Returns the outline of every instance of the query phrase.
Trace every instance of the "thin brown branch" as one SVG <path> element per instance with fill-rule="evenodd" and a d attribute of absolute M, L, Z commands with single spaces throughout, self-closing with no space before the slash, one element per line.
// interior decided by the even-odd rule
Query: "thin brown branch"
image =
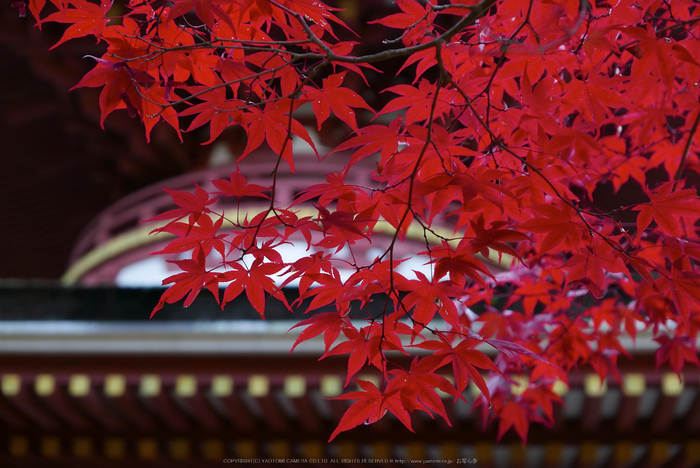
<path fill-rule="evenodd" d="M 700 122 L 700 112 L 698 112 L 695 120 L 690 130 L 686 144 L 681 159 L 680 163 L 674 178 L 677 181 L 681 179 L 683 172 L 685 162 L 690 151 L 691 146 L 698 129 Z"/>

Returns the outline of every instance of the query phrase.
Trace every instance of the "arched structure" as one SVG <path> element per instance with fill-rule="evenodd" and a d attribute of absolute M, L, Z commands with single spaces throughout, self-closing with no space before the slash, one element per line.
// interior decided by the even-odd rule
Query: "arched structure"
<path fill-rule="evenodd" d="M 195 184 L 213 193 L 217 190 L 210 181 L 227 177 L 237 166 L 226 165 L 179 176 L 142 189 L 122 199 L 105 210 L 87 226 L 77 243 L 71 256 L 71 265 L 63 278 L 64 284 L 140 286 L 157 286 L 166 275 L 168 265 L 163 257 L 149 257 L 150 253 L 160 250 L 173 238 L 168 233 L 148 234 L 163 223 L 144 223 L 158 214 L 176 208 L 171 198 L 163 189 L 193 191 Z M 343 154 L 336 154 L 319 161 L 313 153 L 297 155 L 294 175 L 285 167 L 278 173 L 275 196 L 277 206 L 288 207 L 298 194 L 310 186 L 326 182 L 325 174 L 341 170 L 348 157 Z M 239 167 L 250 183 L 269 186 L 271 173 L 275 165 L 273 155 L 257 154 L 241 162 Z M 214 212 L 250 218 L 270 206 L 260 199 L 242 200 L 231 205 L 220 199 L 209 207 Z M 357 246 L 356 256 L 364 254 L 367 265 L 384 252 L 394 232 L 389 223 L 383 223 L 372 240 Z M 425 249 L 425 238 L 422 230 L 416 225 L 408 234 L 409 242 L 396 244 L 395 249 L 397 257 L 410 259 L 413 254 Z M 354 167 L 364 166 L 365 171 L 352 170 L 345 183 L 368 186 L 372 183 L 369 177 L 375 163 L 369 158 Z M 494 274 L 503 271 L 510 261 L 505 255 L 500 264 L 495 259 L 487 263 Z M 424 265 L 410 261 L 400 266 L 400 272 L 410 275 L 413 269 L 420 270 Z M 319 216 L 310 203 L 296 205 L 295 210 L 311 216 Z M 454 228 L 437 219 L 433 229 L 451 236 Z M 306 245 L 297 245 L 283 250 L 292 257 L 305 251 Z M 221 231 L 231 227 L 224 224 Z M 339 258 L 347 254 L 340 251 Z M 299 244 L 307 244 L 302 238 Z"/>

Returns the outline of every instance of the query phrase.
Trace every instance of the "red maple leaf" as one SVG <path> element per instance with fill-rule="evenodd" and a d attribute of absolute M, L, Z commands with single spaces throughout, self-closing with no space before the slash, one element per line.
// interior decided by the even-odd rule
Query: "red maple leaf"
<path fill-rule="evenodd" d="M 514 427 L 517 433 L 524 442 L 526 440 L 529 428 L 528 409 L 518 402 L 516 401 L 509 401 L 500 409 L 499 414 L 500 420 L 497 438 L 499 441 L 505 433 L 510 427 Z"/>
<path fill-rule="evenodd" d="M 46 4 L 46 0 L 29 0 L 29 8 L 32 14 L 37 22 L 37 26 L 38 26 L 40 30 L 42 25 L 41 21 L 40 14 Z M 24 15 L 22 11 L 25 4 L 24 1 L 17 0 L 10 5 L 13 7 L 18 7 L 20 10 L 20 16 L 23 17 L 26 13 L 25 11 Z"/>
<path fill-rule="evenodd" d="M 245 291 L 248 300 L 253 306 L 263 319 L 264 318 L 265 308 L 265 292 L 266 292 L 281 301 L 289 308 L 285 297 L 281 290 L 270 277 L 278 272 L 283 266 L 283 264 L 271 263 L 264 263 L 259 257 L 253 263 L 249 269 L 248 269 L 236 262 L 232 262 L 227 265 L 233 270 L 226 271 L 220 274 L 219 279 L 222 282 L 232 281 L 225 289 L 222 302 L 222 306 L 236 298 L 240 294 Z"/>
<path fill-rule="evenodd" d="M 521 230 L 527 230 L 532 232 L 545 234 L 545 236 L 538 241 L 539 249 L 543 254 L 551 252 L 567 240 L 570 246 L 579 246 L 582 238 L 582 226 L 572 219 L 576 213 L 574 209 L 565 203 L 561 208 L 551 205 L 538 205 L 534 207 L 536 214 L 540 215 L 538 218 L 527 221 L 519 226 Z"/>
<path fill-rule="evenodd" d="M 334 11 L 340 11 L 341 9 L 332 7 L 320 2 L 313 0 L 296 0 L 290 1 L 288 0 L 283 3 L 291 10 L 298 13 L 315 24 L 320 26 L 325 30 L 333 34 L 333 30 L 330 26 L 329 22 L 333 22 L 340 25 L 349 30 L 348 26 L 339 18 L 331 13 Z"/>
<path fill-rule="evenodd" d="M 466 388 L 471 379 L 486 398 L 490 399 L 490 392 L 483 377 L 477 368 L 485 369 L 500 372 L 495 366 L 493 362 L 482 352 L 473 348 L 480 341 L 469 339 L 460 342 L 454 347 L 446 340 L 442 339 L 441 341 L 427 341 L 414 345 L 417 347 L 434 351 L 434 356 L 443 358 L 441 365 L 451 362 L 455 378 L 457 391 L 461 394 Z"/>
<path fill-rule="evenodd" d="M 592 339 L 589 335 L 585 333 L 582 327 L 583 320 L 579 318 L 573 321 L 566 319 L 551 331 L 549 347 L 546 354 L 554 363 L 567 370 L 581 359 L 587 359 L 590 355 L 592 351 L 589 343 Z"/>
<path fill-rule="evenodd" d="M 448 380 L 433 372 L 441 360 L 430 356 L 419 360 L 417 356 L 413 358 L 409 372 L 401 369 L 388 371 L 395 376 L 394 382 L 400 382 L 400 396 L 403 407 L 410 412 L 420 409 L 431 415 L 431 411 L 441 416 L 451 426 L 450 422 L 440 395 L 436 393 L 436 388 L 454 396 L 458 397 L 457 391 Z"/>
<path fill-rule="evenodd" d="M 198 95 L 196 96 L 204 101 L 178 113 L 179 116 L 183 116 L 196 115 L 186 131 L 191 131 L 209 122 L 209 139 L 201 144 L 207 144 L 213 141 L 227 128 L 235 123 L 235 119 L 242 115 L 240 108 L 244 107 L 244 103 L 236 99 L 227 99 L 226 93 L 226 89 L 222 87 L 215 88 L 200 94 L 197 93 L 209 88 L 207 87 L 192 87 L 189 91 Z"/>
<path fill-rule="evenodd" d="M 321 206 L 313 205 L 318 211 L 320 216 L 317 220 L 321 223 L 324 234 L 328 234 L 329 231 L 334 229 L 340 231 L 343 236 L 348 240 L 352 240 L 362 238 L 369 238 L 369 235 L 361 230 L 358 226 L 366 225 L 372 219 L 361 219 L 355 218 L 356 213 L 339 210 L 336 210 L 331 213 L 325 208 Z"/>
<path fill-rule="evenodd" d="M 348 361 L 348 372 L 346 382 L 346 387 L 352 378 L 365 364 L 368 361 L 377 368 L 382 368 L 381 350 L 380 345 L 383 341 L 381 335 L 371 335 L 371 327 L 364 327 L 357 331 L 349 331 L 348 336 L 349 340 L 340 343 L 334 348 L 324 354 L 323 357 L 344 354 L 350 354 Z"/>
<path fill-rule="evenodd" d="M 473 255 L 476 251 L 472 245 L 467 242 L 463 242 L 458 245 L 457 250 L 454 250 L 443 240 L 442 247 L 433 249 L 431 253 L 435 263 L 435 278 L 440 279 L 449 273 L 451 280 L 459 285 L 464 285 L 467 277 L 486 288 L 486 284 L 482 275 L 495 279 L 485 265 Z"/>
<path fill-rule="evenodd" d="M 499 222 L 493 223 L 489 229 L 486 229 L 483 214 L 480 214 L 476 221 L 471 221 L 470 224 L 475 233 L 476 237 L 470 242 L 476 251 L 489 258 L 489 248 L 498 251 L 500 259 L 500 253 L 504 253 L 512 256 L 522 261 L 519 254 L 505 242 L 513 243 L 528 240 L 530 239 L 525 233 L 510 229 L 501 229 L 507 224 L 504 222 Z"/>
<path fill-rule="evenodd" d="M 136 117 L 141 109 L 142 98 L 137 88 L 137 76 L 144 81 L 143 74 L 133 70 L 124 62 L 117 62 L 105 59 L 98 59 L 98 64 L 80 80 L 81 81 L 70 90 L 83 87 L 98 87 L 103 86 L 99 100 L 101 115 L 100 123 L 104 129 L 104 119 L 117 108 L 127 108 L 131 117 Z"/>
<path fill-rule="evenodd" d="M 662 275 L 654 282 L 660 291 L 670 294 L 674 304 L 683 321 L 687 323 L 689 320 L 692 312 L 700 307 L 700 274 L 694 271 L 684 271 L 682 259 L 680 259 L 673 263 L 670 274 L 663 266 L 657 264 L 657 271 Z"/>
<path fill-rule="evenodd" d="M 353 187 L 345 183 L 345 175 L 337 173 L 326 174 L 327 183 L 316 184 L 304 189 L 301 193 L 297 195 L 292 206 L 317 198 L 320 206 L 326 207 L 331 202 L 335 200 L 357 201 L 358 195 Z"/>
<path fill-rule="evenodd" d="M 344 151 L 350 148 L 360 147 L 354 153 L 347 166 L 349 168 L 358 161 L 369 156 L 376 153 L 380 153 L 383 161 L 397 150 L 400 138 L 401 118 L 396 118 L 388 126 L 382 125 L 372 125 L 363 127 L 357 130 L 357 135 L 340 144 L 333 152 Z"/>
<path fill-rule="evenodd" d="M 586 287 L 598 298 L 602 297 L 606 288 L 606 272 L 611 273 L 624 273 L 630 275 L 624 263 L 615 250 L 607 242 L 597 239 L 593 241 L 592 249 L 586 249 L 583 253 L 572 256 L 567 262 L 565 266 L 570 268 L 567 278 L 567 287 L 577 284 L 582 284 Z"/>
<path fill-rule="evenodd" d="M 342 281 L 339 273 L 336 268 L 332 268 L 332 274 L 318 273 L 311 271 L 306 271 L 304 277 L 318 283 L 318 285 L 303 292 L 299 298 L 299 302 L 312 296 L 313 298 L 307 309 L 309 311 L 334 302 L 338 311 L 344 311 L 348 306 L 355 289 L 355 284 Z"/>
<path fill-rule="evenodd" d="M 406 353 L 396 332 L 397 325 L 395 321 L 389 320 L 390 316 L 383 323 L 375 322 L 371 325 L 362 328 L 357 332 L 351 329 L 347 330 L 348 341 L 341 342 L 334 348 L 328 352 L 324 353 L 323 358 L 336 355 L 350 353 L 348 361 L 348 372 L 346 386 L 352 378 L 367 362 L 379 369 L 384 370 L 383 361 L 383 354 L 387 351 L 398 351 Z M 401 312 L 397 312 L 396 316 L 402 316 Z"/>
<path fill-rule="evenodd" d="M 344 78 L 347 72 L 342 72 L 328 77 L 323 80 L 323 84 L 320 90 L 309 86 L 305 87 L 304 92 L 305 97 L 311 102 L 317 121 L 318 129 L 320 131 L 323 123 L 329 117 L 331 112 L 354 130 L 358 130 L 355 116 L 355 112 L 350 107 L 363 108 L 372 111 L 374 110 L 355 92 L 342 86 Z"/>
<path fill-rule="evenodd" d="M 409 280 L 405 287 L 410 291 L 403 300 L 403 305 L 409 310 L 415 308 L 413 312 L 413 319 L 417 325 L 421 327 L 430 323 L 438 309 L 447 322 L 456 325 L 459 323 L 459 316 L 457 308 L 455 304 L 455 299 L 464 295 L 464 290 L 452 281 L 447 281 L 429 280 L 422 272 L 414 271 L 418 280 Z M 436 299 L 440 301 L 440 305 L 436 305 Z"/>
<path fill-rule="evenodd" d="M 151 132 L 154 126 L 162 120 L 169 124 L 177 133 L 180 140 L 182 143 L 182 136 L 179 125 L 178 115 L 174 108 L 170 106 L 170 99 L 168 96 L 168 88 L 156 84 L 146 87 L 139 87 L 138 91 L 141 97 L 141 116 L 146 132 L 147 142 L 150 142 Z"/>
<path fill-rule="evenodd" d="M 211 0 L 176 0 L 173 5 L 168 11 L 165 21 L 166 23 L 187 13 L 193 10 L 199 19 L 210 28 L 214 29 L 217 21 L 224 21 L 231 29 L 235 29 L 233 22 L 229 14 L 218 5 Z M 230 3 L 230 0 L 225 0 L 220 3 Z"/>
<path fill-rule="evenodd" d="M 351 429 L 365 423 L 370 424 L 379 420 L 388 412 L 394 414 L 407 428 L 413 432 L 409 412 L 403 407 L 400 397 L 398 389 L 388 389 L 383 392 L 376 387 L 372 382 L 360 380 L 355 380 L 363 391 L 351 392 L 338 397 L 335 399 L 354 399 L 358 400 L 350 406 L 341 419 L 338 425 L 329 438 L 328 442 L 330 442 L 340 433 Z"/>
<path fill-rule="evenodd" d="M 223 218 L 219 218 L 215 223 L 209 216 L 200 216 L 196 225 L 176 222 L 159 229 L 159 232 L 168 232 L 179 237 L 169 243 L 164 249 L 153 253 L 151 255 L 173 253 L 179 253 L 190 250 L 202 249 L 205 256 L 209 254 L 213 248 L 217 250 L 223 259 L 226 257 L 225 251 L 226 247 L 224 240 L 226 234 L 218 233 L 223 223 Z"/>
<path fill-rule="evenodd" d="M 70 0 L 67 2 L 75 7 L 73 8 L 65 8 L 46 17 L 43 22 L 73 23 L 66 30 L 59 41 L 50 48 L 52 49 L 71 39 L 93 35 L 99 39 L 107 25 L 108 21 L 107 14 L 112 7 L 113 1 L 102 0 L 99 6 L 83 0 Z"/>
<path fill-rule="evenodd" d="M 223 179 L 212 180 L 213 185 L 220 190 L 220 195 L 228 197 L 235 197 L 239 198 L 248 197 L 256 197 L 269 199 L 269 196 L 264 192 L 269 189 L 257 184 L 249 184 L 246 178 L 242 175 L 239 167 L 236 167 L 236 171 L 230 174 L 229 180 Z"/>
<path fill-rule="evenodd" d="M 250 108 L 240 119 L 247 125 L 248 142 L 246 148 L 239 158 L 239 162 L 265 141 L 276 154 L 283 156 L 294 173 L 294 163 L 292 157 L 292 133 L 298 136 L 308 143 L 318 155 L 316 148 L 307 131 L 297 120 L 289 117 L 291 102 L 287 99 L 266 104 L 262 109 L 255 107 Z"/>
<path fill-rule="evenodd" d="M 681 377 L 681 370 L 686 362 L 691 362 L 700 368 L 700 361 L 698 357 L 698 350 L 693 340 L 687 337 L 670 337 L 662 335 L 654 339 L 661 345 L 655 352 L 656 360 L 656 365 L 658 369 L 664 362 L 668 361 L 672 369 Z"/>
<path fill-rule="evenodd" d="M 413 86 L 400 84 L 388 88 L 384 91 L 392 92 L 401 96 L 389 102 L 379 113 L 380 115 L 397 111 L 401 109 L 408 108 L 404 118 L 407 125 L 425 120 L 431 116 L 432 103 L 435 99 L 436 86 L 432 84 L 426 79 L 422 79 L 417 88 Z M 435 118 L 440 117 L 449 112 L 450 107 L 449 103 L 455 93 L 453 92 L 442 90 L 437 100 L 433 117 Z"/>
<path fill-rule="evenodd" d="M 194 194 L 188 192 L 164 188 L 163 190 L 170 196 L 175 204 L 181 208 L 167 211 L 146 221 L 150 222 L 171 219 L 175 218 L 170 224 L 189 215 L 189 220 L 188 224 L 192 225 L 198 221 L 201 215 L 211 213 L 211 210 L 207 207 L 216 201 L 217 197 L 209 198 L 209 193 L 196 184 L 196 189 Z M 162 231 L 163 227 L 152 230 L 152 233 Z"/>
<path fill-rule="evenodd" d="M 574 78 L 565 85 L 566 92 L 561 98 L 560 116 L 563 118 L 575 111 L 586 112 L 599 128 L 604 122 L 606 118 L 612 115 L 610 108 L 616 109 L 622 107 L 630 107 L 630 102 L 616 90 L 620 83 L 622 77 L 609 78 L 600 76 L 599 64 L 591 70 L 589 79 L 582 81 Z"/>
<path fill-rule="evenodd" d="M 183 272 L 170 276 L 162 281 L 163 285 L 174 283 L 162 295 L 160 300 L 151 313 L 151 318 L 163 307 L 165 303 L 175 303 L 187 295 L 187 297 L 184 303 L 184 307 L 190 306 L 201 290 L 205 287 L 210 290 L 219 303 L 218 286 L 219 275 L 206 269 L 206 265 L 204 252 L 200 249 L 196 253 L 194 258 L 189 260 L 169 260 L 169 262 L 177 265 Z"/>
<path fill-rule="evenodd" d="M 526 356 L 532 359 L 541 361 L 548 364 L 551 364 L 540 356 L 520 344 L 510 341 L 498 339 L 485 339 L 484 342 L 490 345 L 509 358 L 513 359 L 518 355 Z"/>
<path fill-rule="evenodd" d="M 659 73 L 667 87 L 671 89 L 673 84 L 676 68 L 673 58 L 679 59 L 691 63 L 695 61 L 684 47 L 667 37 L 658 37 L 656 32 L 650 24 L 647 24 L 646 30 L 639 27 L 628 27 L 623 29 L 624 33 L 629 35 L 635 39 L 639 40 L 637 46 L 642 54 L 634 60 L 632 67 L 632 73 L 634 77 L 641 78 L 647 75 L 653 71 Z M 694 64 L 698 65 L 696 61 Z"/>
<path fill-rule="evenodd" d="M 332 273 L 331 255 L 324 256 L 321 251 L 309 256 L 303 257 L 291 264 L 285 274 L 289 274 L 280 287 L 284 287 L 293 281 L 299 279 L 299 290 L 300 296 L 304 296 L 315 281 L 311 275 L 317 275 L 324 271 L 327 273 Z"/>
<path fill-rule="evenodd" d="M 403 43 L 408 45 L 416 42 L 421 38 L 432 31 L 431 24 L 435 17 L 435 13 L 430 7 L 430 5 L 422 5 L 414 0 L 397 0 L 396 3 L 402 11 L 402 13 L 397 13 L 372 22 L 381 24 L 388 27 L 406 30 L 402 37 Z"/>
<path fill-rule="evenodd" d="M 340 334 L 341 331 L 349 331 L 345 334 L 353 334 L 356 330 L 348 317 L 337 312 L 329 312 L 317 314 L 291 327 L 290 331 L 295 328 L 305 326 L 306 328 L 302 331 L 292 347 L 290 353 L 300 343 L 310 339 L 323 333 L 326 353 L 330 347 Z"/>
<path fill-rule="evenodd" d="M 695 189 L 673 190 L 676 183 L 672 181 L 663 184 L 655 190 L 645 189 L 650 199 L 648 203 L 640 204 L 631 209 L 640 212 L 637 217 L 637 237 L 638 239 L 654 219 L 659 227 L 675 237 L 681 237 L 681 231 L 677 218 L 681 216 L 700 218 L 700 200 Z"/>

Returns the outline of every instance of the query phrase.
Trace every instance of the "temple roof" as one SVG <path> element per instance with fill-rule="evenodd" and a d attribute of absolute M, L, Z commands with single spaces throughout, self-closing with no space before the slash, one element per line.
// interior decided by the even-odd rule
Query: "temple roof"
<path fill-rule="evenodd" d="M 477 459 L 477 466 L 580 466 L 585 467 L 692 466 L 700 460 L 700 371 L 687 367 L 681 380 L 666 367 L 656 369 L 643 333 L 632 350 L 634 360 L 620 359 L 621 382 L 611 378 L 603 383 L 590 368 L 571 371 L 569 385 L 557 387 L 565 405 L 556 409 L 553 429 L 533 423 L 526 448 L 511 432 L 496 444 L 496 425 L 482 432 L 479 410 L 471 411 L 478 389 L 469 387 L 464 402 L 443 398 L 452 425 L 414 413 L 412 434 L 391 416 L 342 434 L 332 444 L 325 443 L 349 402 L 330 398 L 355 387 L 344 388 L 346 361 L 333 357 L 317 361 L 324 344 L 318 340 L 288 354 L 297 332 L 284 333 L 293 325 L 292 315 L 270 302 L 265 323 L 245 300 L 235 301 L 222 312 L 213 299 L 205 296 L 186 311 L 169 304 L 150 321 L 145 312 L 161 293 L 159 289 L 65 288 L 50 283 L 3 283 L 0 287 L 0 462 L 4 466 L 145 466 L 214 466 L 225 458 L 316 459 L 355 459 L 438 460 Z M 355 461 L 344 466 L 394 466 L 390 463 Z M 379 375 L 362 371 L 358 378 L 378 381 Z M 291 300 L 296 291 L 287 291 Z"/>

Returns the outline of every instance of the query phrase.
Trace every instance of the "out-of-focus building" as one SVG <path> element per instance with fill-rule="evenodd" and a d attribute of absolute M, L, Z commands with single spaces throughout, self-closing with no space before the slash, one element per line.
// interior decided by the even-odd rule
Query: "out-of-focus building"
<path fill-rule="evenodd" d="M 681 380 L 666 368 L 655 369 L 652 342 L 642 333 L 633 348 L 634 360 L 621 362 L 621 381 L 602 381 L 588 368 L 570 374 L 570 387 L 557 387 L 566 405 L 556 409 L 555 427 L 531 426 L 527 447 L 512 432 L 496 443 L 496 424 L 484 430 L 480 410 L 471 411 L 479 390 L 470 386 L 466 402 L 443 398 L 452 426 L 417 411 L 412 418 L 415 434 L 390 415 L 379 422 L 344 433 L 331 443 L 325 443 L 351 402 L 332 398 L 355 388 L 353 382 L 345 389 L 346 360 L 337 357 L 316 361 L 325 348 L 320 338 L 303 344 L 288 354 L 299 332 L 289 329 L 300 320 L 304 303 L 292 314 L 280 303 L 268 299 L 264 322 L 243 295 L 222 310 L 208 292 L 203 292 L 190 308 L 167 304 L 151 321 L 147 316 L 162 292 L 157 284 L 172 273 L 164 257 L 148 255 L 172 240 L 166 234 L 148 235 L 155 225 L 142 222 L 176 206 L 160 186 L 184 190 L 196 183 L 208 189 L 211 179 L 225 176 L 232 168 L 225 166 L 194 172 L 136 191 L 106 209 L 82 231 L 62 283 L 0 282 L 0 465 L 24 467 L 77 466 L 216 466 L 227 460 L 252 460 L 261 464 L 290 460 L 315 465 L 386 466 L 399 462 L 507 467 L 695 466 L 700 460 L 700 372 L 688 368 Z M 282 204 L 307 187 L 321 182 L 331 163 L 300 157 L 295 176 L 279 175 L 277 195 Z M 262 158 L 242 165 L 251 183 L 263 182 L 269 169 Z M 213 210 L 252 215 L 265 208 L 250 200 L 230 208 L 218 200 Z M 377 234 L 363 252 L 370 262 L 392 236 Z M 290 260 L 307 253 L 304 240 L 282 253 Z M 408 238 L 403 255 L 424 247 L 424 240 Z M 379 375 L 366 371 L 357 377 L 379 382 Z M 293 287 L 285 291 L 290 303 L 299 295 Z M 494 274 L 500 266 L 491 264 Z"/>
<path fill-rule="evenodd" d="M 621 382 L 601 380 L 588 368 L 570 374 L 570 388 L 559 388 L 566 405 L 557 409 L 554 428 L 532 425 L 527 447 L 511 432 L 496 443 L 497 426 L 483 430 L 479 411 L 472 412 L 473 391 L 466 402 L 443 399 L 452 425 L 416 412 L 413 434 L 392 417 L 342 434 L 330 444 L 325 443 L 350 402 L 332 399 L 344 390 L 346 359 L 332 358 L 317 361 L 324 348 L 321 340 L 310 341 L 289 354 L 298 332 L 285 333 L 301 318 L 269 300 L 265 322 L 242 297 L 222 311 L 206 291 L 189 309 L 169 304 L 151 320 L 147 319 L 162 290 L 155 287 L 171 272 L 163 258 L 147 255 L 168 242 L 166 235 L 147 236 L 152 227 L 141 222 L 174 207 L 160 186 L 183 190 L 225 176 L 242 142 L 234 131 L 214 147 L 200 147 L 201 136 L 189 133 L 181 145 L 166 128 L 155 127 L 152 145 L 146 145 L 140 123 L 117 111 L 107 120 L 105 132 L 99 128 L 96 90 L 68 91 L 93 64 L 79 58 L 96 50 L 90 41 L 72 41 L 49 53 L 59 31 L 48 24 L 40 33 L 28 18 L 20 19 L 8 3 L 0 5 L 0 207 L 0 277 L 13 279 L 0 281 L 0 467 L 215 467 L 234 459 L 240 464 L 304 463 L 319 466 L 392 466 L 398 463 L 511 467 L 691 467 L 700 464 L 700 373 L 688 367 L 681 380 L 667 368 L 655 368 L 652 342 L 642 334 L 631 349 L 635 360 L 620 362 Z M 300 158 L 296 177 L 282 177 L 277 196 L 282 203 L 309 185 L 321 182 L 335 161 Z M 348 25 L 362 28 L 381 4 L 344 1 Z M 262 185 L 269 168 L 257 160 L 244 161 L 247 178 Z M 380 234 L 363 253 L 370 258 L 383 245 Z M 332 125 L 326 125 L 318 143 L 335 139 Z M 376 374 L 361 374 L 360 378 L 377 379 Z M 261 207 L 247 203 L 250 213 Z M 292 246 L 285 255 L 299 255 Z M 407 264 L 408 271 L 421 265 Z"/>

